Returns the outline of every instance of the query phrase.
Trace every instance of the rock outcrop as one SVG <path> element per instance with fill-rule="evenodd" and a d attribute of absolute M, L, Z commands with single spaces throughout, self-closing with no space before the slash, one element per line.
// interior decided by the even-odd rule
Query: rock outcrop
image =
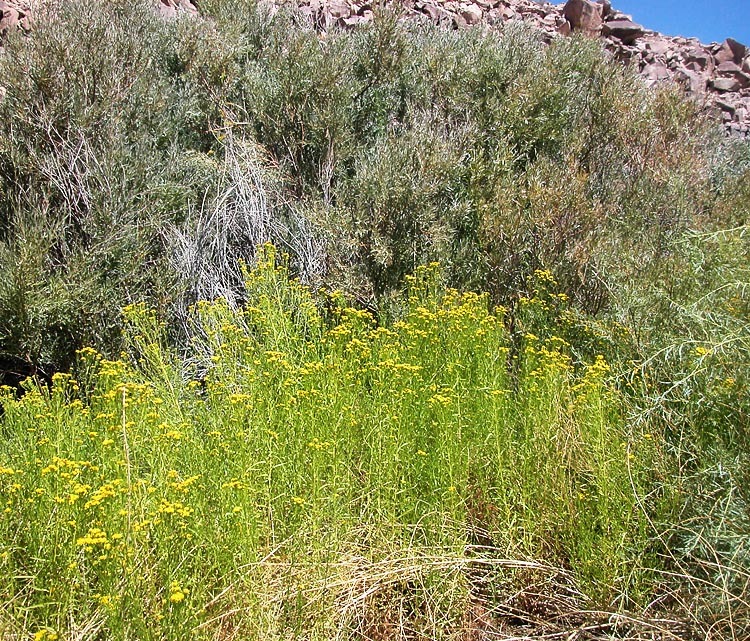
<path fill-rule="evenodd" d="M 608 0 L 570 0 L 557 6 L 541 0 L 389 0 L 402 10 L 404 19 L 421 19 L 459 29 L 483 25 L 488 29 L 498 28 L 509 21 L 522 20 L 537 28 L 544 42 L 577 33 L 601 40 L 604 47 L 615 60 L 633 67 L 651 84 L 676 82 L 687 95 L 715 114 L 732 134 L 750 137 L 750 48 L 730 38 L 721 43 L 702 44 L 697 38 L 670 37 L 648 29 L 614 8 Z M 335 27 L 352 28 L 373 20 L 376 3 L 372 0 L 263 0 L 272 5 L 294 5 L 322 31 Z M 0 0 L 0 40 L 15 28 L 27 33 L 32 29 L 32 0 Z M 198 14 L 200 0 L 153 0 L 163 18 Z"/>

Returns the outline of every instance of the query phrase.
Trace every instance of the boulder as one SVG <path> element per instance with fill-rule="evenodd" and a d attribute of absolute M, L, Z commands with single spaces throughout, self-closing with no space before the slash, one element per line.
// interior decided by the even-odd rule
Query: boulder
<path fill-rule="evenodd" d="M 667 80 L 671 78 L 671 74 L 666 65 L 660 62 L 654 62 L 656 63 L 646 65 L 642 71 L 642 73 L 648 82 L 652 83 Z"/>
<path fill-rule="evenodd" d="M 742 72 L 740 66 L 735 63 L 731 61 L 725 61 L 720 64 L 716 67 L 716 71 L 720 74 L 725 76 L 729 76 L 737 74 Z"/>
<path fill-rule="evenodd" d="M 163 0 L 157 5 L 157 10 L 160 16 L 165 19 L 173 19 L 177 17 L 177 10 L 176 6 L 167 0 Z"/>
<path fill-rule="evenodd" d="M 714 58 L 717 64 L 718 65 L 724 62 L 730 61 L 740 65 L 743 59 L 748 53 L 747 48 L 742 44 L 731 38 L 727 38 L 720 46 L 718 50 L 714 54 Z"/>
<path fill-rule="evenodd" d="M 502 9 L 502 16 L 505 21 L 510 20 L 518 18 L 518 14 L 511 7 L 503 6 Z"/>
<path fill-rule="evenodd" d="M 616 20 L 603 23 L 602 30 L 603 35 L 615 38 L 627 45 L 633 44 L 639 38 L 645 34 L 644 28 L 638 24 L 628 20 Z"/>
<path fill-rule="evenodd" d="M 348 18 L 351 14 L 351 8 L 346 0 L 333 0 L 327 3 L 328 12 L 334 19 L 341 19 Z"/>
<path fill-rule="evenodd" d="M 730 113 L 731 117 L 735 115 L 736 109 L 734 105 L 721 99 L 716 99 L 715 104 L 721 111 L 725 112 Z"/>
<path fill-rule="evenodd" d="M 670 42 L 665 38 L 656 36 L 658 37 L 653 37 L 647 40 L 640 45 L 653 54 L 659 56 L 663 56 L 667 54 L 670 49 Z"/>
<path fill-rule="evenodd" d="M 697 96 L 706 91 L 706 78 L 699 73 L 688 69 L 679 69 L 675 74 L 675 80 L 682 85 L 685 90 L 689 95 Z"/>
<path fill-rule="evenodd" d="M 442 15 L 443 10 L 435 5 L 430 3 L 422 3 L 424 4 L 420 7 L 422 12 L 429 17 L 432 22 L 438 23 Z"/>
<path fill-rule="evenodd" d="M 740 89 L 750 87 L 750 75 L 743 72 L 740 66 L 731 61 L 727 61 L 720 64 L 716 69 L 718 76 L 724 78 L 734 78 L 739 84 Z"/>
<path fill-rule="evenodd" d="M 473 25 L 477 24 L 482 20 L 483 16 L 483 12 L 481 8 L 474 4 L 472 4 L 462 8 L 460 15 L 463 18 L 467 25 Z"/>
<path fill-rule="evenodd" d="M 596 36 L 600 34 L 603 22 L 603 15 L 604 5 L 590 0 L 567 0 L 563 10 L 563 14 L 570 24 L 573 30 L 582 32 L 592 36 Z"/>
<path fill-rule="evenodd" d="M 719 77 L 712 80 L 710 84 L 713 89 L 720 92 L 735 92 L 741 89 L 740 82 L 734 78 Z"/>
<path fill-rule="evenodd" d="M 700 47 L 694 47 L 684 52 L 684 60 L 687 66 L 693 65 L 691 69 L 711 72 L 714 67 L 714 59 L 706 50 Z"/>

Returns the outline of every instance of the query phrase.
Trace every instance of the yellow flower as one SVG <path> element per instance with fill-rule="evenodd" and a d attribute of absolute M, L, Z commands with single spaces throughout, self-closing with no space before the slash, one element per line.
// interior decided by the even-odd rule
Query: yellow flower
<path fill-rule="evenodd" d="M 106 532 L 98 528 L 90 528 L 88 532 L 85 536 L 77 538 L 76 544 L 80 546 L 86 546 L 103 545 L 106 547 L 108 544 L 108 538 Z"/>
<path fill-rule="evenodd" d="M 170 585 L 170 592 L 169 601 L 172 603 L 177 604 L 183 601 L 186 597 L 188 590 L 181 587 L 180 583 L 177 581 L 172 581 Z"/>

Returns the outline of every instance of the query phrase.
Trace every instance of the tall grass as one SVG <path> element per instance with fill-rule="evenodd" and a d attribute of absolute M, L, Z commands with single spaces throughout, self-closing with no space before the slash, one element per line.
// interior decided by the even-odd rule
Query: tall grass
<path fill-rule="evenodd" d="M 370 314 L 347 306 L 341 294 L 331 293 L 321 305 L 276 262 L 268 248 L 261 263 L 248 276 L 249 303 L 238 311 L 221 302 L 200 303 L 194 312 L 206 335 L 196 353 L 208 359 L 205 378 L 187 381 L 152 312 L 140 305 L 127 308 L 131 359 L 110 362 L 89 348 L 80 352 L 77 378 L 58 374 L 52 389 L 31 388 L 20 401 L 4 396 L 0 538 L 0 588 L 5 634 L 53 632 L 63 638 L 214 638 L 221 635 L 248 638 L 464 638 L 480 605 L 488 621 L 504 615 L 547 629 L 555 619 L 583 610 L 624 611 L 646 605 L 654 587 L 648 523 L 656 506 L 643 504 L 661 470 L 660 435 L 628 429 L 602 357 L 574 372 L 564 340 L 526 337 L 516 383 L 510 379 L 508 337 L 500 308 L 491 314 L 485 297 L 439 288 L 436 270 L 422 270 L 411 280 L 403 317 L 390 326 L 378 326 Z"/>

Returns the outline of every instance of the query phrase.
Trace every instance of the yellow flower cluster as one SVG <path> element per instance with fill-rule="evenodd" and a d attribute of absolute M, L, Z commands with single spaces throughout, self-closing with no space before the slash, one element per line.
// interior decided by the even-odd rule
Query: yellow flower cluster
<path fill-rule="evenodd" d="M 178 581 L 171 581 L 169 589 L 169 599 L 170 603 L 174 604 L 178 604 L 184 601 L 187 596 L 188 592 L 187 588 L 182 587 Z"/>
<path fill-rule="evenodd" d="M 77 539 L 75 543 L 79 546 L 85 546 L 90 548 L 94 546 L 101 545 L 105 547 L 105 549 L 109 549 L 111 545 L 108 539 L 106 531 L 96 527 L 90 528 L 86 535 Z"/>
<path fill-rule="evenodd" d="M 122 479 L 115 479 L 110 482 L 103 485 L 93 492 L 89 500 L 85 503 L 84 508 L 89 509 L 100 505 L 107 499 L 117 495 L 117 488 L 122 485 Z"/>

